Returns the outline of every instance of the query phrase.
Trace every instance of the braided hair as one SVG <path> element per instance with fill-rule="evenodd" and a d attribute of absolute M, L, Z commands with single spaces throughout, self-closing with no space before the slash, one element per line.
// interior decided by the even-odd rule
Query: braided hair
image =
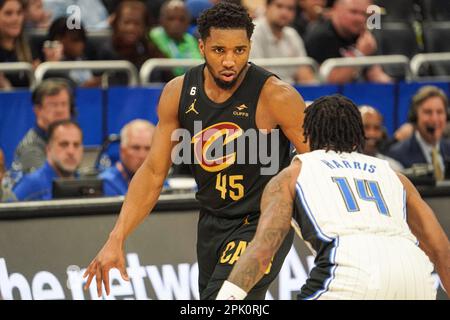
<path fill-rule="evenodd" d="M 254 27 L 252 20 L 247 11 L 243 6 L 229 1 L 219 2 L 219 3 L 211 8 L 204 11 L 197 20 L 198 30 L 201 39 L 204 40 L 209 37 L 211 28 L 224 29 L 246 29 L 248 39 L 250 40 L 253 33 Z"/>
<path fill-rule="evenodd" d="M 337 152 L 351 152 L 355 151 L 362 152 L 365 142 L 364 129 L 360 112 L 355 104 L 349 99 L 341 95 L 337 95 L 326 96 L 319 98 L 306 108 L 303 127 L 304 131 L 305 142 L 309 141 L 311 151 L 321 149 L 325 149 L 326 151 L 333 150 Z"/>

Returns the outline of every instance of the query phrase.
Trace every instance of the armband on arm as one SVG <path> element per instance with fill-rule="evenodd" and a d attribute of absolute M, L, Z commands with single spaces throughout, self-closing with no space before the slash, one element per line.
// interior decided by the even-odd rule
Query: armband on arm
<path fill-rule="evenodd" d="M 223 284 L 216 298 L 216 300 L 243 300 L 247 296 L 247 292 L 246 292 L 242 289 L 236 285 L 226 280 Z"/>

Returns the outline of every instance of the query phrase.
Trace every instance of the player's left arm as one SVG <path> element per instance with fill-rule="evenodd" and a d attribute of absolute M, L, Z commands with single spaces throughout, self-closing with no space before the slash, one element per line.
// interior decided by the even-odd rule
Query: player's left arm
<path fill-rule="evenodd" d="M 291 165 L 283 170 L 269 181 L 264 190 L 261 201 L 261 214 L 255 236 L 241 257 L 239 258 L 227 280 L 223 285 L 217 296 L 217 300 L 240 299 L 244 299 L 248 293 L 264 275 L 272 259 L 289 231 L 293 208 L 293 202 L 295 191 L 295 182 L 300 170 L 300 161 L 294 161 Z"/>
<path fill-rule="evenodd" d="M 420 248 L 426 253 L 435 266 L 435 268 L 438 273 L 443 286 L 450 298 L 450 243 L 444 231 L 440 225 L 432 210 L 422 198 L 413 184 L 403 174 L 398 174 L 399 177 L 406 190 L 407 200 L 408 224 L 412 231 L 419 241 Z"/>
<path fill-rule="evenodd" d="M 297 153 L 304 153 L 309 151 L 308 145 L 304 142 L 303 129 L 304 114 L 305 108 L 305 103 L 302 97 L 296 89 L 289 84 L 275 77 L 271 77 L 267 81 L 262 92 L 261 96 L 265 104 L 267 104 L 267 108 L 270 118 L 279 126 L 286 136 L 296 148 Z"/>

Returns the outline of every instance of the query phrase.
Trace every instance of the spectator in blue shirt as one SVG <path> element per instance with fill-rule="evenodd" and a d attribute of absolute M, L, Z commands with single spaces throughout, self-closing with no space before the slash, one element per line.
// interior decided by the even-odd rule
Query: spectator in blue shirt
<path fill-rule="evenodd" d="M 48 138 L 48 128 L 50 124 L 56 121 L 67 119 L 75 116 L 76 112 L 74 97 L 73 91 L 68 82 L 63 79 L 57 78 L 51 78 L 44 81 L 35 88 L 32 94 L 33 111 L 34 111 L 36 122 L 33 128 L 29 129 L 16 148 L 12 167 L 14 171 L 21 176 L 21 171 L 24 174 L 30 173 L 43 165 L 46 159 L 46 146 Z"/>
<path fill-rule="evenodd" d="M 130 122 L 123 127 L 120 133 L 120 137 L 121 141 L 120 146 L 120 160 L 113 166 L 101 173 L 99 177 L 103 180 L 104 196 L 112 196 L 125 195 L 132 177 L 143 163 L 151 147 L 152 137 L 155 129 L 154 125 L 147 121 L 141 119 L 137 119 Z"/>
<path fill-rule="evenodd" d="M 45 164 L 34 172 L 24 176 L 13 188 L 13 192 L 19 201 L 52 200 L 52 182 L 54 178 L 63 177 L 75 177 L 83 156 L 82 133 L 81 129 L 77 123 L 71 120 L 62 120 L 53 123 L 49 126 L 48 135 L 48 140 L 46 148 L 47 158 Z"/>

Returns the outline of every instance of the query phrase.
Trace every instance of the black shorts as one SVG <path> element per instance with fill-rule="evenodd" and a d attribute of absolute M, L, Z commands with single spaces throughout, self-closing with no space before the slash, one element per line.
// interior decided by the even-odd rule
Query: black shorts
<path fill-rule="evenodd" d="M 200 212 L 198 227 L 197 252 L 199 271 L 199 288 L 201 300 L 211 299 L 215 299 L 223 283 L 228 277 L 235 263 L 239 257 L 253 238 L 256 230 L 259 217 L 259 213 L 250 215 L 242 219 L 229 219 L 219 218 L 204 212 Z M 294 234 L 293 230 L 291 229 L 271 263 L 267 272 L 249 293 L 246 299 L 251 300 L 264 300 L 269 286 L 279 273 L 285 258 L 289 251 L 292 245 Z"/>

